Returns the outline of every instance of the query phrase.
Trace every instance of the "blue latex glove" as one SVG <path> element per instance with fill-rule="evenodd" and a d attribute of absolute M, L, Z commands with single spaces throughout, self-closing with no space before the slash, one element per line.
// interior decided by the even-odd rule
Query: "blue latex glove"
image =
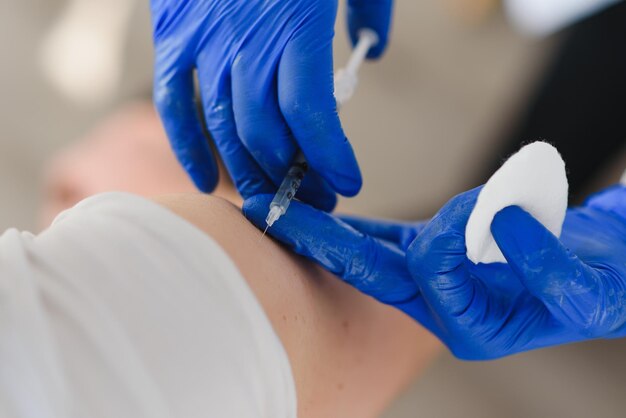
<path fill-rule="evenodd" d="M 297 253 L 319 263 L 326 269 L 366 294 L 404 311 L 421 322 L 427 322 L 429 317 L 426 306 L 420 295 L 418 287 L 410 275 L 406 267 L 405 249 L 413 240 L 424 225 L 417 223 L 398 223 L 351 217 L 336 217 L 294 200 L 287 212 L 267 233 L 286 244 Z M 258 227 L 264 229 L 268 206 L 272 199 L 272 195 L 259 195 L 244 201 L 243 213 Z"/>
<path fill-rule="evenodd" d="M 196 68 L 207 126 L 223 160 L 240 193 L 245 197 L 261 193 L 274 193 L 291 165 L 298 147 L 302 149 L 312 169 L 303 183 L 299 198 L 326 210 L 332 209 L 336 202 L 336 192 L 349 197 L 359 192 L 362 180 L 353 151 L 343 132 L 334 101 L 332 44 L 337 7 L 337 0 L 151 0 L 156 58 L 154 99 L 176 155 L 199 189 L 206 192 L 212 191 L 217 182 L 217 167 L 203 132 L 194 100 L 193 72 Z M 372 27 L 382 40 L 369 57 L 377 57 L 385 48 L 390 21 L 392 0 L 350 0 L 349 5 L 349 25 L 352 36 L 361 28 Z"/>
<path fill-rule="evenodd" d="M 398 224 L 352 219 L 341 220 L 298 203 L 270 230 L 271 234 L 301 254 L 320 263 L 329 270 L 368 295 L 402 310 L 417 320 L 439 337 L 457 357 L 475 360 L 496 358 L 537 348 L 601 337 L 610 338 L 626 336 L 626 187 L 616 187 L 594 197 L 583 207 L 568 210 L 561 242 L 524 211 L 516 207 L 507 208 L 497 215 L 492 225 L 492 231 L 509 264 L 475 265 L 467 259 L 464 238 L 465 227 L 480 190 L 476 189 L 453 198 L 428 224 Z M 257 225 L 263 225 L 263 216 L 270 197 L 260 196 L 246 201 L 243 212 Z"/>
<path fill-rule="evenodd" d="M 626 202 L 626 188 L 619 185 L 593 197 L 582 207 L 568 210 L 560 241 L 520 207 L 507 207 L 495 216 L 491 229 L 495 239 L 509 264 L 475 265 L 467 259 L 464 237 L 465 227 L 475 201 L 474 196 L 464 195 L 454 200 L 426 227 L 408 251 L 408 264 L 438 326 L 433 330 L 459 358 L 476 360 L 496 358 L 537 348 L 596 338 L 610 338 L 626 336 Z M 519 287 L 503 291 L 498 285 L 508 284 Z"/>
<path fill-rule="evenodd" d="M 368 28 L 373 30 L 379 35 L 379 42 L 368 52 L 368 58 L 372 59 L 376 59 L 381 57 L 386 49 L 391 25 L 393 9 L 393 0 L 348 0 L 346 17 L 350 37 L 353 47 L 358 41 L 358 36 L 361 29 Z"/>

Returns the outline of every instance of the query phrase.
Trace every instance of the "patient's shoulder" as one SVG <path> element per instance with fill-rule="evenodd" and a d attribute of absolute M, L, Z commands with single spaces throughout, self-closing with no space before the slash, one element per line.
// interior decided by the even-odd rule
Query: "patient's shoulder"
<path fill-rule="evenodd" d="M 259 300 L 288 353 L 297 387 L 299 408 L 299 416 L 373 416 L 409 381 L 416 369 L 438 350 L 438 343 L 410 319 L 400 312 L 383 305 L 364 295 L 314 264 L 292 253 L 268 237 L 261 239 L 262 233 L 246 220 L 239 208 L 220 198 L 197 194 L 160 197 L 156 201 L 196 226 L 214 239 L 233 260 Z"/>
<path fill-rule="evenodd" d="M 309 276 L 315 270 L 321 271 L 288 252 L 269 237 L 262 238 L 262 233 L 245 218 L 238 207 L 224 199 L 208 195 L 198 194 L 183 194 L 179 195 L 162 196 L 154 200 L 169 209 L 201 230 L 214 239 L 227 253 L 232 259 L 253 288 L 258 297 L 262 299 L 268 285 L 267 281 L 283 281 L 282 276 L 287 275 Z M 256 282 L 262 278 L 264 283 L 261 289 L 256 286 Z"/>
<path fill-rule="evenodd" d="M 246 234 L 254 234 L 255 230 L 243 217 L 240 209 L 230 202 L 216 196 L 197 194 L 178 194 L 161 196 L 153 199 L 158 203 L 164 206 L 210 235 L 218 234 L 220 235 L 235 228 L 239 229 Z"/>

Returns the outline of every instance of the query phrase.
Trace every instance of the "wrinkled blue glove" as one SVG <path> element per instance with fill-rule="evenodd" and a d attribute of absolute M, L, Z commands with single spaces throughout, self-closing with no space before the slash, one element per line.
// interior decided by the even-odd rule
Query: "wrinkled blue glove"
<path fill-rule="evenodd" d="M 343 132 L 334 101 L 332 44 L 337 6 L 337 0 L 151 0 L 156 58 L 154 89 L 154 99 L 176 155 L 199 189 L 205 192 L 213 191 L 218 179 L 216 163 L 203 132 L 194 100 L 194 68 L 197 72 L 205 120 L 218 150 L 239 192 L 245 197 L 261 193 L 273 193 L 284 177 L 295 156 L 297 146 L 302 149 L 312 170 L 303 183 L 299 198 L 328 211 L 336 204 L 336 192 L 349 197 L 359 192 L 362 180 L 353 151 Z M 360 28 L 369 27 L 377 31 L 381 41 L 370 53 L 371 59 L 380 56 L 386 46 L 393 0 L 348 0 L 348 18 L 350 33 L 354 40 Z"/>
<path fill-rule="evenodd" d="M 626 187 L 616 186 L 589 199 L 584 206 L 568 210 L 560 241 L 526 212 L 517 207 L 506 208 L 496 215 L 492 224 L 492 233 L 509 264 L 474 264 L 466 258 L 465 227 L 478 195 L 479 188 L 453 198 L 427 225 L 377 224 L 361 220 L 351 223 L 356 229 L 342 221 L 298 203 L 269 231 L 277 238 L 292 247 L 295 251 L 321 263 L 325 267 L 357 288 L 383 302 L 397 307 L 412 316 L 441 339 L 458 358 L 476 360 L 491 359 L 543 347 L 596 338 L 626 337 Z M 244 211 L 257 225 L 262 225 L 260 205 L 267 205 L 267 197 L 258 197 L 245 202 Z M 410 239 L 405 260 L 403 251 Z"/>
<path fill-rule="evenodd" d="M 295 252 L 317 262 L 329 271 L 366 294 L 386 304 L 396 307 L 422 323 L 429 322 L 430 315 L 417 285 L 411 276 L 406 266 L 406 249 L 424 227 L 424 223 L 402 223 L 345 216 L 336 217 L 294 200 L 285 215 L 269 229 L 268 234 L 286 244 Z M 259 195 L 244 201 L 243 214 L 258 227 L 264 229 L 268 206 L 274 196 L 268 195 Z"/>
<path fill-rule="evenodd" d="M 568 210 L 560 241 L 520 207 L 507 207 L 496 215 L 491 227 L 495 239 L 509 264 L 474 265 L 467 259 L 464 234 L 467 221 L 476 199 L 470 194 L 461 195 L 445 207 L 423 231 L 410 247 L 407 256 L 409 268 L 429 306 L 432 316 L 438 325 L 433 331 L 458 357 L 471 360 L 491 359 L 538 348 L 601 337 L 608 338 L 626 336 L 626 188 L 618 186 L 593 197 L 582 207 Z"/>

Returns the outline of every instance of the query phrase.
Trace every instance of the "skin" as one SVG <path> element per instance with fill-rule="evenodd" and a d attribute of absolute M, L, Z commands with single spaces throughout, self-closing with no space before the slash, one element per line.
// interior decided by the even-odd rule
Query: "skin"
<path fill-rule="evenodd" d="M 155 112 L 150 104 L 136 103 L 121 109 L 81 139 L 57 155 L 49 164 L 46 173 L 43 221 L 46 226 L 61 211 L 94 194 L 115 190 L 149 196 L 178 193 L 154 199 L 159 203 L 196 226 L 217 241 L 235 262 L 263 307 L 288 354 L 296 383 L 300 418 L 377 417 L 413 378 L 427 366 L 440 350 L 440 345 L 434 337 L 402 313 L 379 303 L 350 287 L 317 266 L 289 252 L 266 236 L 262 241 L 260 232 L 243 217 L 240 209 L 241 201 L 224 172 L 214 196 L 198 194 L 171 152 Z"/>
<path fill-rule="evenodd" d="M 40 223 L 44 228 L 62 211 L 71 207 L 88 196 L 109 191 L 123 191 L 145 196 L 152 196 L 175 193 L 193 193 L 197 190 L 177 161 L 169 146 L 167 138 L 152 104 L 148 102 L 135 102 L 122 107 L 101 122 L 88 132 L 52 157 L 45 166 L 43 180 L 44 197 L 40 217 Z M 220 165 L 220 182 L 213 194 L 240 205 L 241 200 L 224 170 Z"/>
<path fill-rule="evenodd" d="M 369 298 L 308 261 L 294 255 L 267 237 L 261 241 L 261 233 L 244 218 L 237 207 L 222 199 L 201 195 L 184 194 L 157 198 L 157 202 L 184 218 L 215 239 L 232 258 L 248 282 L 264 309 L 288 353 L 295 379 L 298 396 L 299 417 L 374 417 L 379 415 L 389 403 L 418 373 L 426 367 L 439 350 L 440 345 L 431 335 L 402 313 Z"/>

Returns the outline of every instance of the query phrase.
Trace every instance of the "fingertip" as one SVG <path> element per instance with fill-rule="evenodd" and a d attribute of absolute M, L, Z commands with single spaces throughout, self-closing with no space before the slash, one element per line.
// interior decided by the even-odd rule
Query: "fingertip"
<path fill-rule="evenodd" d="M 297 253 L 306 257 L 313 258 L 325 247 L 324 242 L 329 239 L 333 241 L 336 236 L 332 233 L 335 226 L 331 216 L 308 205 L 293 200 L 285 214 L 272 225 L 267 231 L 269 235 L 290 247 Z M 247 199 L 243 205 L 243 215 L 259 228 L 263 230 L 267 227 L 266 220 L 274 195 L 259 195 Z"/>
<path fill-rule="evenodd" d="M 347 197 L 354 197 L 360 192 L 363 182 L 361 171 L 352 147 L 343 134 L 340 124 L 337 122 L 336 131 L 320 130 L 312 135 L 313 130 L 307 130 L 306 137 L 296 137 L 312 169 L 321 176 L 333 191 Z"/>
<path fill-rule="evenodd" d="M 337 202 L 337 196 L 333 189 L 316 173 L 309 173 L 304 179 L 296 197 L 300 200 L 307 203 L 324 212 L 332 212 L 336 206 Z"/>
<path fill-rule="evenodd" d="M 320 175 L 335 192 L 347 197 L 352 197 L 359 193 L 363 182 L 361 172 L 353 148 L 345 135 L 335 107 L 315 112 L 294 112 L 289 110 L 283 110 L 290 125 L 295 138 L 306 157 L 308 163 L 312 169 Z M 287 109 L 290 106 L 283 106 Z"/>
<path fill-rule="evenodd" d="M 278 78 L 280 109 L 294 138 L 306 157 L 309 164 L 330 186 L 336 192 L 348 197 L 354 196 L 361 190 L 362 178 L 354 152 L 343 131 L 337 110 L 337 104 L 333 92 L 333 75 L 332 36 L 312 39 L 303 32 L 300 36 L 295 36 L 285 48 L 279 67 Z"/>
<path fill-rule="evenodd" d="M 204 193 L 212 193 L 215 189 L 219 181 L 219 174 L 216 168 L 214 168 L 211 164 L 207 164 L 200 167 L 186 168 L 186 172 L 187 171 L 194 184 L 198 190 Z"/>
<path fill-rule="evenodd" d="M 387 46 L 387 42 L 385 38 L 384 40 L 381 39 L 375 46 L 371 48 L 367 55 L 367 59 L 373 60 L 377 60 L 381 58 L 384 54 L 386 50 Z"/>
<path fill-rule="evenodd" d="M 491 230 L 494 239 L 505 256 L 513 257 L 517 254 L 525 250 L 529 250 L 538 244 L 536 239 L 546 230 L 527 212 L 517 206 L 509 206 L 496 213 L 492 221 Z"/>
<path fill-rule="evenodd" d="M 334 129 L 320 130 L 316 138 L 312 138 L 308 141 L 302 141 L 303 150 L 307 156 L 309 163 L 322 177 L 334 191 L 346 197 L 355 197 L 360 191 L 363 184 L 362 174 L 353 149 L 343 130 L 337 114 L 328 115 L 328 122 L 325 126 L 333 126 Z"/>
<path fill-rule="evenodd" d="M 389 33 L 391 25 L 393 5 L 393 1 L 387 0 L 373 2 L 364 0 L 351 0 L 348 4 L 348 10 L 347 17 L 349 33 L 353 47 L 358 43 L 360 30 L 367 29 L 375 31 L 378 36 L 378 43 L 371 48 L 367 55 L 367 59 L 378 59 L 382 57 L 387 48 Z"/>
<path fill-rule="evenodd" d="M 160 117 L 172 149 L 180 163 L 197 188 L 204 193 L 210 193 L 215 189 L 219 176 L 216 162 L 203 131 L 194 100 L 193 85 L 193 80 L 189 71 L 173 72 L 166 77 L 161 75 L 156 77 L 153 85 L 154 105 Z"/>
<path fill-rule="evenodd" d="M 309 143 L 305 150 L 309 163 L 329 185 L 331 189 L 345 197 L 355 197 L 360 191 L 363 184 L 362 174 L 353 149 L 349 141 L 345 136 L 341 127 L 340 123 L 338 123 L 335 132 L 321 132 L 319 135 L 326 138 L 325 144 L 318 145 L 320 141 Z M 329 138 L 336 138 L 330 141 Z"/>
<path fill-rule="evenodd" d="M 510 230 L 520 216 L 520 211 L 524 211 L 517 206 L 508 206 L 501 210 L 495 214 L 491 224 L 491 230 L 492 234 L 501 236 L 504 238 L 511 234 Z"/>
<path fill-rule="evenodd" d="M 257 194 L 259 195 L 252 196 L 246 199 L 245 200 L 243 206 L 244 210 L 256 210 L 260 205 L 264 205 L 268 206 L 271 201 L 273 197 L 271 194 Z"/>
<path fill-rule="evenodd" d="M 354 197 L 360 192 L 363 182 L 360 170 L 357 166 L 353 166 L 349 171 L 329 173 L 323 176 L 325 179 L 335 191 L 345 197 Z"/>
<path fill-rule="evenodd" d="M 245 217 L 259 227 L 265 226 L 265 219 L 269 210 L 269 206 L 273 198 L 273 196 L 269 194 L 263 194 L 250 197 L 243 202 L 242 211 Z"/>
<path fill-rule="evenodd" d="M 492 223 L 492 234 L 511 268 L 526 289 L 548 307 L 552 314 L 568 322 L 586 309 L 579 303 L 585 299 L 596 296 L 597 284 L 589 266 L 585 265 L 579 258 L 564 246 L 559 239 L 528 213 L 519 207 L 513 206 L 504 209 L 497 214 Z"/>
<path fill-rule="evenodd" d="M 171 129 L 170 143 L 173 151 L 181 165 L 198 189 L 205 193 L 211 193 L 215 188 L 219 180 L 219 172 L 216 161 L 204 135 L 200 132 L 196 132 L 194 125 L 186 127 L 181 127 L 178 129 Z"/>
<path fill-rule="evenodd" d="M 337 205 L 338 200 L 336 195 L 333 193 L 326 195 L 322 196 L 320 199 L 316 200 L 313 206 L 317 209 L 321 210 L 321 211 L 330 213 L 333 212 Z"/>
<path fill-rule="evenodd" d="M 535 293 L 541 293 L 536 288 L 541 286 L 542 281 L 537 282 L 534 278 L 540 278 L 552 268 L 562 262 L 566 263 L 569 257 L 568 253 L 557 238 L 538 221 L 520 207 L 510 206 L 497 213 L 492 221 L 491 230 L 495 241 L 512 269 L 526 285 L 534 289 Z"/>

